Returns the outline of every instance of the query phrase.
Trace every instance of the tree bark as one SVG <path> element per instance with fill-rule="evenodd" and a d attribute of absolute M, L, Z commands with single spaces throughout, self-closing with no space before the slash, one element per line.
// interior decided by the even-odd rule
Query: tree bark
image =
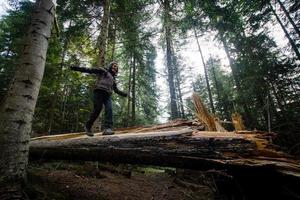
<path fill-rule="evenodd" d="M 181 89 L 180 74 L 178 63 L 175 56 L 175 52 L 173 47 L 174 47 L 173 43 L 171 43 L 171 52 L 173 52 L 172 55 L 172 63 L 174 67 L 174 71 L 175 81 L 174 83 L 175 87 L 175 94 L 177 94 L 176 100 L 177 99 L 179 104 L 178 107 L 179 111 L 178 109 L 179 114 L 178 112 L 178 117 L 182 117 L 180 118 L 185 119 L 185 115 L 184 106 L 183 102 Z"/>
<path fill-rule="evenodd" d="M 0 165 L 0 184 L 11 183 L 20 183 L 26 181 L 26 170 L 28 162 L 29 139 L 31 130 L 31 124 L 44 71 L 47 49 L 55 14 L 56 0 L 37 0 L 35 9 L 32 15 L 32 19 L 24 43 L 20 61 L 15 73 L 14 78 L 7 95 L 0 109 L 0 150 L 1 154 Z"/>
<path fill-rule="evenodd" d="M 213 134 L 213 132 L 206 132 L 192 135 L 193 130 L 188 128 L 177 128 L 176 130 L 170 131 L 133 133 L 125 134 L 118 134 L 112 137 L 101 136 L 97 136 L 93 138 L 80 137 L 67 139 L 59 139 L 63 136 L 58 135 L 58 140 L 53 137 L 47 137 L 44 139 L 38 139 L 31 141 L 30 152 L 30 157 L 40 159 L 40 158 L 49 159 L 69 159 L 109 161 L 114 162 L 132 162 L 138 164 L 145 164 L 148 162 L 153 162 L 157 165 L 164 165 L 170 162 L 175 161 L 170 165 L 176 165 L 176 161 L 181 161 L 180 157 L 188 156 L 190 157 L 212 159 L 223 159 L 227 157 L 223 155 L 225 152 L 243 156 L 255 155 L 256 149 L 255 144 L 238 136 L 233 133 Z M 139 159 L 131 159 L 134 157 Z M 49 138 L 54 138 L 49 140 Z"/>
<path fill-rule="evenodd" d="M 32 140 L 30 144 L 30 156 L 33 160 L 50 159 L 84 160 L 103 161 L 108 161 L 114 163 L 124 163 L 154 165 L 185 168 L 204 170 L 211 169 L 249 169 L 268 168 L 300 175 L 300 163 L 279 151 L 277 147 L 268 142 L 273 136 L 273 134 L 260 132 L 251 132 L 247 131 L 241 132 L 215 132 L 195 131 L 190 128 L 171 128 L 159 131 L 154 126 L 151 132 L 146 132 L 146 129 L 139 132 L 137 128 L 132 130 L 127 129 L 127 135 L 120 132 L 113 136 L 102 136 L 96 135 L 93 139 L 79 134 L 60 135 L 50 137 L 38 138 Z"/>
<path fill-rule="evenodd" d="M 177 81 L 176 80 L 177 84 L 178 92 L 178 98 L 180 103 L 180 107 L 181 113 L 180 111 L 181 117 L 182 118 L 184 119 L 185 117 L 185 113 L 184 108 L 183 104 L 184 105 L 182 97 L 181 87 L 180 80 L 178 73 L 176 73 L 176 77 Z"/>
<path fill-rule="evenodd" d="M 167 66 L 168 74 L 168 81 L 170 94 L 171 108 L 171 119 L 175 119 L 178 118 L 178 110 L 176 100 L 175 88 L 174 79 L 174 75 L 173 77 L 174 72 L 172 62 L 171 42 L 171 38 L 170 15 L 170 7 L 169 2 L 168 0 L 164 0 L 163 2 L 164 10 L 164 27 L 165 31 L 166 47 Z"/>

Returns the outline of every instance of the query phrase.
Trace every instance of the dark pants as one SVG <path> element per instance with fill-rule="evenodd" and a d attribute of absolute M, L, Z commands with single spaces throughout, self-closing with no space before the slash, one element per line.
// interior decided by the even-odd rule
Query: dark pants
<path fill-rule="evenodd" d="M 94 90 L 93 95 L 93 99 L 94 107 L 93 111 L 90 116 L 89 120 L 86 122 L 86 126 L 89 130 L 91 128 L 95 120 L 96 120 L 100 113 L 104 103 L 105 109 L 105 119 L 104 128 L 112 128 L 113 123 L 112 114 L 112 103 L 111 96 L 108 92 L 101 90 Z"/>

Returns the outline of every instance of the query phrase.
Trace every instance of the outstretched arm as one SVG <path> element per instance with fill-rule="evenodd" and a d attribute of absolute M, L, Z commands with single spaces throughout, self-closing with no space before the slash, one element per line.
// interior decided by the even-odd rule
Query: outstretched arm
<path fill-rule="evenodd" d="M 102 68 L 89 68 L 81 67 L 71 66 L 70 69 L 76 71 L 83 72 L 91 74 L 100 74 L 108 72 L 104 69 Z"/>
<path fill-rule="evenodd" d="M 124 96 L 122 97 L 127 97 L 127 93 L 124 92 L 119 90 L 117 87 L 116 83 L 114 81 L 113 88 L 114 92 L 118 94 L 119 95 Z"/>

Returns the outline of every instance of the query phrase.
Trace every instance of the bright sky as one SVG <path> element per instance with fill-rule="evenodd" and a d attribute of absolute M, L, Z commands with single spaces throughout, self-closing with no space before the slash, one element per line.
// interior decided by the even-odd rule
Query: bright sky
<path fill-rule="evenodd" d="M 1 19 L 2 15 L 6 14 L 6 11 L 9 7 L 7 0 L 1 0 L 0 5 L 0 17 Z"/>

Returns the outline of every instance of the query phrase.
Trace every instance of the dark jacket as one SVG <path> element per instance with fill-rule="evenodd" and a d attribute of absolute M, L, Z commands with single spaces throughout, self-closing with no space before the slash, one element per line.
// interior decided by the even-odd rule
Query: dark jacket
<path fill-rule="evenodd" d="M 107 70 L 103 68 L 94 68 L 76 67 L 72 66 L 71 69 L 71 70 L 83 72 L 91 74 L 95 74 L 97 75 L 97 79 L 95 83 L 94 90 L 103 90 L 109 93 L 110 94 L 112 94 L 112 90 L 113 91 L 118 94 L 125 97 L 127 96 L 127 93 L 123 92 L 118 89 L 116 84 L 115 77 L 111 71 L 112 70 Z"/>

